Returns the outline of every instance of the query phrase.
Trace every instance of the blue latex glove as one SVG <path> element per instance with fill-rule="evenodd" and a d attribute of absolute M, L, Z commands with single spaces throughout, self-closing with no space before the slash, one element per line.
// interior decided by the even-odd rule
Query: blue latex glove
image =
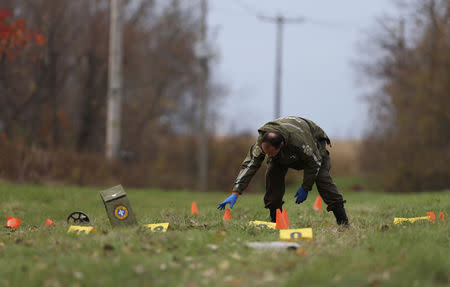
<path fill-rule="evenodd" d="M 233 208 L 234 204 L 235 204 L 238 197 L 237 195 L 233 193 L 221 203 L 218 205 L 217 209 L 224 210 L 225 208 L 227 203 L 231 204 L 230 205 L 230 208 Z"/>
<path fill-rule="evenodd" d="M 306 190 L 302 187 L 300 187 L 296 193 L 295 195 L 296 199 L 296 204 L 299 204 L 306 200 L 306 199 L 308 195 L 308 191 Z"/>

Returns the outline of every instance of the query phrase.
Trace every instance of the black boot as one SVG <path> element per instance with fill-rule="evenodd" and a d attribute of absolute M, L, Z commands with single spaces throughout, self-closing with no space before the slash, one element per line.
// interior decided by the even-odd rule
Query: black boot
<path fill-rule="evenodd" d="M 345 209 L 342 207 L 340 207 L 333 210 L 334 215 L 336 218 L 337 224 L 340 225 L 349 226 L 349 222 L 347 217 Z"/>
<path fill-rule="evenodd" d="M 276 221 L 276 210 L 278 209 L 270 209 L 270 214 L 271 222 L 275 223 Z"/>
<path fill-rule="evenodd" d="M 282 201 L 280 206 L 279 204 L 278 207 L 275 207 L 272 205 L 269 207 L 270 213 L 271 222 L 275 223 L 276 221 L 276 210 L 279 209 L 281 210 L 279 211 L 282 211 L 282 207 L 284 203 L 284 201 Z"/>

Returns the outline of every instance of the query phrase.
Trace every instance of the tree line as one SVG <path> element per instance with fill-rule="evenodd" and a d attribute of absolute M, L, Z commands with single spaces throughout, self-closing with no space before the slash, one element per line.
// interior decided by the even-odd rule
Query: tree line
<path fill-rule="evenodd" d="M 396 192 L 412 192 L 450 188 L 450 103 L 450 0 L 423 0 L 411 2 L 400 2 L 401 16 L 380 18 L 378 27 L 365 47 L 367 53 L 370 57 L 361 62 L 362 71 L 367 78 L 367 83 L 379 87 L 369 98 L 371 127 L 366 134 L 360 159 L 363 169 L 374 177 L 386 190 Z"/>
<path fill-rule="evenodd" d="M 105 114 L 108 68 L 109 0 L 37 0 L 33 1 L 19 0 L 8 0 L 1 3 L 11 11 L 8 16 L 39 30 L 39 34 L 45 36 L 45 43 L 16 48 L 21 51 L 14 58 L 5 53 L 0 54 L 0 112 L 1 132 L 12 138 L 19 138 L 28 144 L 46 149 L 62 149 L 80 152 L 103 152 L 105 140 Z M 197 126 L 199 66 L 193 50 L 199 36 L 199 7 L 180 5 L 179 0 L 168 1 L 124 1 L 123 11 L 125 16 L 123 39 L 124 45 L 123 66 L 124 97 L 123 102 L 122 147 L 126 154 L 141 158 L 151 158 L 150 143 L 157 142 L 160 135 L 178 132 L 193 133 Z M 211 103 L 221 93 L 211 93 Z M 211 89 L 219 89 L 218 85 L 211 85 Z M 215 111 L 211 109 L 209 114 L 214 115 Z"/>
<path fill-rule="evenodd" d="M 199 124 L 199 79 L 201 72 L 198 60 L 195 54 L 195 46 L 200 36 L 200 11 L 199 2 L 188 3 L 179 1 L 123 0 L 123 81 L 121 161 L 109 164 L 103 157 L 105 146 L 106 99 L 107 95 L 110 0 L 4 0 L 0 12 L 0 105 L 0 128 L 2 151 L 0 176 L 12 179 L 38 182 L 44 179 L 83 184 L 101 184 L 110 179 L 116 182 L 122 179 L 130 185 L 156 185 L 160 180 L 162 186 L 172 186 L 170 180 L 159 177 L 159 171 L 177 178 L 188 178 L 186 189 L 195 186 L 197 165 L 195 158 L 198 149 L 195 137 Z M 216 116 L 215 101 L 225 94 L 221 84 L 211 80 L 208 86 L 209 103 L 208 120 L 211 133 Z M 165 163 L 161 159 L 169 159 L 177 154 L 176 161 Z M 133 175 L 126 174 L 133 164 Z"/>
<path fill-rule="evenodd" d="M 200 10 L 196 2 L 185 1 L 124 0 L 123 59 L 122 153 L 120 161 L 109 162 L 104 159 L 107 85 L 108 73 L 109 0 L 3 0 L 0 14 L 0 177 L 31 182 L 53 181 L 77 184 L 101 185 L 122 183 L 127 186 L 144 186 L 172 188 L 196 188 L 197 171 L 199 99 L 198 87 L 201 70 L 195 54 L 195 45 L 200 36 Z M 359 159 L 361 167 L 388 191 L 402 192 L 441 189 L 450 187 L 450 112 L 450 0 L 417 0 L 401 7 L 400 16 L 381 18 L 377 28 L 372 32 L 359 66 L 367 85 L 378 87 L 369 97 L 371 124 L 364 137 Z M 209 155 L 209 184 L 212 189 L 230 189 L 248 147 L 254 140 L 254 136 L 244 135 L 217 139 L 210 128 Z M 210 81 L 208 122 L 213 124 L 217 114 L 214 103 L 225 94 L 224 84 Z"/>

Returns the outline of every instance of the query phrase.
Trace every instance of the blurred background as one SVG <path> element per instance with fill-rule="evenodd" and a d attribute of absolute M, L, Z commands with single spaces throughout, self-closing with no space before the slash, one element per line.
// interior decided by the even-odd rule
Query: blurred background
<path fill-rule="evenodd" d="M 299 116 L 311 119 L 324 129 L 332 139 L 333 175 L 353 179 L 362 178 L 371 188 L 392 192 L 417 192 L 450 188 L 450 7 L 450 0 L 374 1 L 337 1 L 203 0 L 2 0 L 0 9 L 0 179 L 38 184 L 63 184 L 103 186 L 121 184 L 127 187 L 149 187 L 211 191 L 230 191 L 245 155 L 257 136 L 257 128 L 279 116 Z M 264 170 L 263 166 L 247 192 L 262 190 Z M 301 174 L 293 172 L 288 175 L 289 184 L 299 184 Z M 351 188 L 360 190 L 360 181 Z"/>

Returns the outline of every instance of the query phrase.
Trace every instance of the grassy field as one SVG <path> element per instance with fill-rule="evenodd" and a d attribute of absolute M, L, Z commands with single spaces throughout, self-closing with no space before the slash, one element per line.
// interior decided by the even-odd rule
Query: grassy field
<path fill-rule="evenodd" d="M 368 192 L 351 192 L 346 190 L 353 180 L 338 181 L 347 203 L 346 207 L 352 226 L 346 231 L 337 230 L 332 213 L 312 211 L 312 205 L 317 193 L 312 191 L 307 201 L 296 206 L 293 199 L 294 189 L 289 189 L 285 197 L 291 228 L 313 227 L 313 242 L 301 242 L 302 248 L 297 251 L 266 251 L 250 249 L 243 245 L 248 241 L 278 241 L 278 231 L 248 227 L 249 220 L 268 220 L 268 212 L 263 208 L 262 193 L 241 196 L 232 212 L 232 222 L 222 222 L 223 213 L 215 208 L 228 194 L 132 189 L 125 188 L 141 226 L 148 223 L 170 222 L 172 229 L 165 233 L 151 233 L 140 227 L 112 229 L 108 221 L 103 204 L 98 193 L 102 189 L 70 187 L 46 187 L 0 183 L 0 218 L 5 222 L 8 215 L 22 219 L 22 226 L 14 232 L 3 227 L 0 237 L 0 286 L 241 286 L 448 286 L 450 282 L 450 231 L 449 226 L 450 192 L 398 195 Z M 66 216 L 76 210 L 87 212 L 100 234 L 79 236 L 67 233 Z M 427 211 L 444 212 L 448 218 L 446 222 L 393 225 L 393 218 L 424 216 Z M 200 215 L 190 215 L 190 205 L 193 199 L 198 203 Z M 44 227 L 44 222 L 48 217 L 57 223 L 56 227 Z"/>

